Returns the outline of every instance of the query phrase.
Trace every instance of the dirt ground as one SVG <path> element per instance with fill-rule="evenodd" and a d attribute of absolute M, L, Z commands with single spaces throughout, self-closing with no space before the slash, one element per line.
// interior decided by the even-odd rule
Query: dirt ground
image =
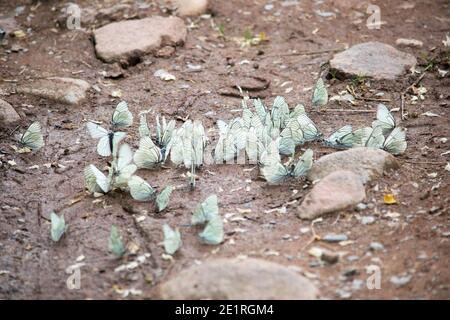
<path fill-rule="evenodd" d="M 32 33 L 23 39 L 14 39 L 0 49 L 1 98 L 9 102 L 23 117 L 18 132 L 37 119 L 42 123 L 46 147 L 34 154 L 16 154 L 12 149 L 15 127 L 0 128 L 1 179 L 0 188 L 0 299 L 122 299 L 121 289 L 142 289 L 142 295 L 129 295 L 127 299 L 154 298 L 157 285 L 183 268 L 212 257 L 257 257 L 289 266 L 296 266 L 319 287 L 321 299 L 351 298 L 356 299 L 450 299 L 450 240 L 449 236 L 450 173 L 444 169 L 450 155 L 440 155 L 449 149 L 450 141 L 442 142 L 442 138 L 450 139 L 449 119 L 450 77 L 439 77 L 438 69 L 448 69 L 449 53 L 442 52 L 445 35 L 450 33 L 450 7 L 448 1 L 372 1 L 381 7 L 382 29 L 370 31 L 366 26 L 366 5 L 354 11 L 345 6 L 351 1 L 327 1 L 319 5 L 311 1 L 300 1 L 300 5 L 282 6 L 278 0 L 271 12 L 264 9 L 268 1 L 252 0 L 211 1 L 211 14 L 215 25 L 223 25 L 225 39 L 219 37 L 208 18 L 191 19 L 186 43 L 167 59 L 147 56 L 138 63 L 123 70 L 124 76 L 117 79 L 105 78 L 102 73 L 112 67 L 96 59 L 90 31 L 72 31 L 56 26 L 61 1 L 13 1 L 2 0 L 0 4 L 0 13 L 13 12 L 17 6 L 25 5 L 25 10 L 16 19 L 23 30 L 31 27 Z M 239 115 L 240 98 L 227 95 L 233 84 L 248 82 L 251 75 L 271 81 L 268 89 L 251 93 L 263 97 L 270 105 L 276 95 L 283 95 L 291 107 L 303 101 L 312 119 L 326 135 L 346 124 L 367 125 L 374 119 L 377 101 L 371 101 L 377 92 L 384 92 L 388 107 L 400 107 L 400 94 L 419 76 L 410 74 L 394 82 L 359 79 L 328 79 L 330 95 L 335 95 L 351 84 L 363 99 L 354 106 L 331 102 L 320 112 L 310 109 L 311 90 L 321 66 L 333 56 L 332 52 L 301 55 L 293 53 L 329 50 L 368 41 L 378 41 L 394 45 L 397 38 L 412 38 L 423 41 L 423 48 L 399 48 L 417 57 L 419 72 L 433 61 L 420 84 L 428 90 L 423 101 L 412 104 L 408 94 L 405 107 L 410 116 L 402 125 L 408 129 L 406 154 L 398 157 L 401 167 L 396 173 L 376 180 L 367 186 L 367 202 L 375 206 L 360 212 L 351 210 L 327 216 L 313 227 L 318 235 L 343 232 L 353 242 L 345 246 L 319 242 L 307 246 L 312 232 L 300 233 L 311 224 L 296 217 L 296 206 L 312 187 L 304 182 L 292 181 L 280 186 L 268 186 L 251 166 L 216 165 L 202 168 L 195 192 L 188 190 L 183 169 L 141 170 L 137 173 L 157 188 L 170 183 L 180 188 L 174 191 L 169 208 L 164 214 L 156 214 L 152 204 L 134 202 L 127 193 L 114 192 L 97 200 L 86 194 L 84 188 L 83 167 L 91 162 L 101 169 L 107 163 L 95 153 L 95 142 L 86 134 L 84 119 L 107 121 L 118 100 L 109 94 L 119 88 L 134 115 L 149 107 L 167 117 L 201 119 L 206 128 L 213 128 L 218 119 L 228 120 Z M 12 93 L 15 84 L 43 76 L 59 76 L 80 78 L 98 86 L 102 91 L 91 90 L 88 99 L 79 106 L 69 106 L 30 96 Z M 181 226 L 189 222 L 192 208 L 212 193 L 218 194 L 221 214 L 236 213 L 246 219 L 225 224 L 226 241 L 217 248 L 198 242 L 197 229 Z M 135 259 L 137 255 L 127 254 L 118 261 L 108 251 L 110 224 L 118 226 L 128 243 L 133 242 L 138 255 L 152 253 L 147 262 L 128 272 L 113 272 L 117 266 Z M 184 245 L 172 261 L 163 259 L 162 226 L 165 222 L 181 228 Z M 54 244 L 49 235 L 49 215 L 51 211 L 64 214 L 70 229 L 60 242 Z M 346 254 L 335 264 L 317 264 L 307 250 L 315 245 Z M 66 289 L 67 269 L 81 255 L 85 256 L 81 270 L 81 290 Z M 232 37 L 243 37 L 246 28 L 266 34 L 268 41 L 256 46 L 242 48 Z M 374 264 L 382 268 L 381 290 L 366 289 L 366 267 Z M 177 76 L 176 82 L 164 82 L 152 75 L 162 67 Z M 119 1 L 75 1 L 82 7 L 108 7 Z M 139 9 L 138 17 L 164 13 L 159 6 L 153 5 Z M 312 142 L 315 158 L 336 151 Z M 389 279 L 405 274 L 412 276 L 404 286 L 396 286 Z M 395 192 L 398 205 L 383 204 L 383 193 Z M 126 141 L 137 148 L 137 128 L 134 124 Z M 335 17 L 320 17 L 314 12 L 319 6 L 322 11 L 340 10 Z M 266 212 L 294 200 L 299 201 L 288 206 L 286 213 Z M 375 216 L 374 224 L 363 225 L 358 218 L 367 215 Z M 385 250 L 369 251 L 370 242 L 382 242 Z M 203 66 L 201 72 L 188 72 L 187 63 Z M 147 216 L 145 229 L 134 219 L 143 214 Z M 14 43 L 28 50 L 18 52 L 8 51 Z M 62 164 L 68 168 L 44 167 L 46 163 Z M 356 279 L 364 282 L 359 290 L 353 288 Z M 440 117 L 421 116 L 426 111 L 437 113 Z M 348 112 L 352 109 L 370 110 L 366 112 Z M 10 159 L 18 164 L 13 167 L 7 164 Z M 39 169 L 28 169 L 37 163 Z"/>

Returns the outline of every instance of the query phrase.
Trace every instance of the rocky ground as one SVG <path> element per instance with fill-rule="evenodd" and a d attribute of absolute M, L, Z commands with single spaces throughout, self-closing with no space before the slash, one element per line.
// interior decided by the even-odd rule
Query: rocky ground
<path fill-rule="evenodd" d="M 374 10 L 367 1 L 295 1 L 245 0 L 199 2 L 195 9 L 161 1 L 76 1 L 78 7 L 68 7 L 68 1 L 0 1 L 0 125 L 0 299 L 88 298 L 127 299 L 157 298 L 448 299 L 450 295 L 449 156 L 449 114 L 450 8 L 447 1 L 373 1 L 380 9 L 379 29 L 369 28 Z M 202 120 L 213 144 L 217 138 L 214 122 L 239 116 L 241 97 L 237 85 L 270 105 L 276 95 L 283 95 L 291 107 L 303 101 L 311 118 L 326 136 L 347 123 L 357 127 L 371 125 L 380 101 L 391 108 L 399 124 L 407 129 L 408 147 L 405 154 L 395 157 L 381 150 L 354 149 L 339 152 L 316 142 L 310 144 L 316 161 L 306 180 L 290 180 L 280 186 L 268 186 L 253 165 L 209 165 L 198 172 L 197 189 L 190 191 L 186 183 L 186 170 L 169 165 L 159 170 L 142 170 L 138 173 L 158 189 L 169 182 L 176 187 L 166 213 L 157 214 L 152 204 L 133 201 L 129 194 L 117 191 L 96 199 L 85 192 L 83 168 L 92 162 L 102 169 L 107 163 L 95 153 L 95 143 L 86 133 L 85 120 L 108 122 L 115 105 L 125 99 L 134 115 L 148 108 L 180 123 L 187 118 Z M 204 245 L 197 239 L 198 228 L 188 227 L 192 209 L 212 193 L 218 194 L 220 212 L 225 221 L 226 240 L 219 246 Z M 42 124 L 46 147 L 35 153 L 15 153 L 16 137 L 35 119 Z M 184 246 L 172 257 L 164 254 L 162 228 L 164 222 L 180 228 Z M 111 224 L 117 225 L 127 244 L 127 253 L 118 260 L 107 251 Z M 324 78 L 332 101 L 319 110 L 311 107 L 312 88 L 318 76 Z M 70 229 L 58 243 L 51 241 L 49 217 L 51 211 L 64 214 Z M 68 289 L 66 281 L 78 269 L 81 274 L 80 289 Z M 137 123 L 128 131 L 127 142 L 134 148 L 138 147 Z"/>

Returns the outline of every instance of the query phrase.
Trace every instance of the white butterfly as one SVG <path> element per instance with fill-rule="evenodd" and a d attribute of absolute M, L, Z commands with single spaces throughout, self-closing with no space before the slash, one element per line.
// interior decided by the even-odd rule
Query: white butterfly
<path fill-rule="evenodd" d="M 280 130 L 284 128 L 286 124 L 289 119 L 289 115 L 290 113 L 288 105 L 285 100 L 282 96 L 277 96 L 274 101 L 273 106 L 271 110 L 271 117 L 274 127 Z"/>
<path fill-rule="evenodd" d="M 136 151 L 133 158 L 138 168 L 143 168 L 150 169 L 154 168 L 164 162 L 165 159 L 163 157 L 160 148 L 156 146 L 149 136 L 147 136 L 140 139 L 139 147 Z"/>
<path fill-rule="evenodd" d="M 296 119 L 298 116 L 302 114 L 306 114 L 305 108 L 302 104 L 298 104 L 294 109 L 294 110 L 290 112 L 289 117 L 291 119 Z"/>
<path fill-rule="evenodd" d="M 106 193 L 110 191 L 111 185 L 111 172 L 107 177 L 98 169 L 94 165 L 90 164 L 90 165 L 86 166 L 84 170 L 84 174 L 86 186 L 90 193 Z"/>
<path fill-rule="evenodd" d="M 163 211 L 167 206 L 169 202 L 171 193 L 172 193 L 173 189 L 173 187 L 171 186 L 167 186 L 157 195 L 156 200 L 157 207 L 158 211 L 159 212 Z"/>
<path fill-rule="evenodd" d="M 44 143 L 43 136 L 42 136 L 40 123 L 36 121 L 31 124 L 25 132 L 24 132 L 19 141 L 20 143 L 23 147 L 31 149 L 32 151 L 36 151 L 43 147 Z"/>
<path fill-rule="evenodd" d="M 205 243 L 211 245 L 217 245 L 224 241 L 224 236 L 223 221 L 220 215 L 215 215 L 211 217 L 211 218 L 207 223 L 204 229 L 199 235 L 200 239 Z"/>
<path fill-rule="evenodd" d="M 51 236 L 52 240 L 56 242 L 60 240 L 60 239 L 67 229 L 67 227 L 65 223 L 64 215 L 62 213 L 60 217 L 53 212 L 52 211 L 50 215 L 51 221 Z"/>
<path fill-rule="evenodd" d="M 322 79 L 320 77 L 316 83 L 313 93 L 312 100 L 313 107 L 314 106 L 318 107 L 326 105 L 328 101 L 328 95 L 327 90 Z"/>
<path fill-rule="evenodd" d="M 127 144 L 121 144 L 118 154 L 118 157 L 115 157 L 112 163 L 113 177 L 113 187 L 124 189 L 128 186 L 128 181 L 137 169 L 136 165 L 131 163 L 133 159 L 133 154 L 129 145 Z"/>
<path fill-rule="evenodd" d="M 383 149 L 395 155 L 403 154 L 407 147 L 406 137 L 406 133 L 405 129 L 399 127 L 395 127 L 390 134 L 385 140 L 383 145 Z"/>
<path fill-rule="evenodd" d="M 157 115 L 156 120 L 157 125 L 156 132 L 157 132 L 156 139 L 158 145 L 164 153 L 172 137 L 176 125 L 175 120 L 172 120 L 167 123 L 165 117 L 162 117 L 162 125 L 160 124 L 159 115 Z"/>
<path fill-rule="evenodd" d="M 324 140 L 324 144 L 331 147 L 336 148 L 351 148 L 353 145 L 353 141 L 354 139 L 352 131 L 352 127 L 351 125 L 347 125 L 339 129 L 328 137 L 328 138 Z"/>
<path fill-rule="evenodd" d="M 145 112 L 141 112 L 139 116 L 140 118 L 140 122 L 138 130 L 139 132 L 139 137 L 142 138 L 147 136 L 150 137 L 151 135 L 150 129 L 149 129 L 147 121 L 147 115 L 148 111 L 143 111 Z"/>
<path fill-rule="evenodd" d="M 218 200 L 216 195 L 211 195 L 204 201 L 197 205 L 198 206 L 194 209 L 193 214 L 191 220 L 191 224 L 194 225 L 203 224 L 210 220 L 213 216 L 215 216 L 219 215 Z"/>
<path fill-rule="evenodd" d="M 366 143 L 370 136 L 373 130 L 373 128 L 369 127 L 364 127 L 359 129 L 358 129 L 353 132 L 353 147 L 362 147 L 366 146 Z"/>
<path fill-rule="evenodd" d="M 136 200 L 141 201 L 148 201 L 154 199 L 155 194 L 155 190 L 144 180 L 138 176 L 133 176 L 129 179 L 128 184 L 131 196 Z"/>
<path fill-rule="evenodd" d="M 272 140 L 265 149 L 265 150 L 261 152 L 260 159 L 260 165 L 264 167 L 265 166 L 269 166 L 273 164 L 281 161 L 281 158 L 279 153 L 279 149 L 281 138 L 277 138 L 279 139 Z"/>
<path fill-rule="evenodd" d="M 305 114 L 300 114 L 302 115 L 298 116 L 296 120 L 298 121 L 300 127 L 303 132 L 303 137 L 305 141 L 313 141 L 321 137 L 322 134 L 321 134 L 319 130 L 310 118 Z"/>
<path fill-rule="evenodd" d="M 295 118 L 293 118 L 289 120 L 286 126 L 280 134 L 281 138 L 289 138 L 294 142 L 295 146 L 304 144 L 305 140 L 304 136 L 303 131 L 298 120 L 298 116 Z"/>
<path fill-rule="evenodd" d="M 132 125 L 133 121 L 133 117 L 132 113 L 128 110 L 128 106 L 126 102 L 122 101 L 118 103 L 112 116 L 112 120 L 111 120 L 113 127 L 117 128 L 128 127 Z"/>
<path fill-rule="evenodd" d="M 311 149 L 307 149 L 294 166 L 291 165 L 285 166 L 280 162 L 272 162 L 265 166 L 261 167 L 261 172 L 265 179 L 271 184 L 279 184 L 285 181 L 286 177 L 295 177 L 295 178 L 306 175 L 306 174 L 312 166 L 313 162 L 313 152 Z"/>
<path fill-rule="evenodd" d="M 117 148 L 121 140 L 125 139 L 126 133 L 124 132 L 117 132 L 109 131 L 105 129 L 99 125 L 92 122 L 87 122 L 87 128 L 92 138 L 99 140 L 97 147 L 97 151 L 99 155 L 104 156 L 109 156 L 117 152 Z"/>
<path fill-rule="evenodd" d="M 163 224 L 164 243 L 164 247 L 167 254 L 172 255 L 180 248 L 182 244 L 181 235 L 178 229 L 174 230 L 167 224 Z"/>
<path fill-rule="evenodd" d="M 379 126 L 374 128 L 373 129 L 370 135 L 365 143 L 365 146 L 371 148 L 375 149 L 379 149 L 383 146 L 385 139 L 383 135 L 383 127 Z"/>
<path fill-rule="evenodd" d="M 254 99 L 253 102 L 253 104 L 256 110 L 256 113 L 259 117 L 262 122 L 264 122 L 266 118 L 267 112 L 266 108 L 263 103 L 261 99 Z"/>
<path fill-rule="evenodd" d="M 224 161 L 228 161 L 233 160 L 239 150 L 245 148 L 246 142 L 246 131 L 244 126 L 243 126 L 240 118 L 232 120 L 228 126 L 224 121 L 220 120 L 216 121 L 219 128 L 219 138 L 216 146 L 214 149 L 214 158 L 217 163 L 221 163 Z"/>
<path fill-rule="evenodd" d="M 395 128 L 396 124 L 396 123 L 395 119 L 388 109 L 384 104 L 379 104 L 377 108 L 377 120 L 373 121 L 372 125 L 372 129 L 373 128 L 380 126 L 382 127 L 383 135 L 385 135 Z"/>

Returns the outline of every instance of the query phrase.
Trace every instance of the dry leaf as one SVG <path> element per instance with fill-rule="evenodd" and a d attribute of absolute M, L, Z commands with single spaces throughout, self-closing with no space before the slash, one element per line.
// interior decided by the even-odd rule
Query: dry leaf
<path fill-rule="evenodd" d="M 389 194 L 385 194 L 383 197 L 383 200 L 385 204 L 396 204 L 397 202 L 395 198 L 394 194 L 390 193 Z"/>

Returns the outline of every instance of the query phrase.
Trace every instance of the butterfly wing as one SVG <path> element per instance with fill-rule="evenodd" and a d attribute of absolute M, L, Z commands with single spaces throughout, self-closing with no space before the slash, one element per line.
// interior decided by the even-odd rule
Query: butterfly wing
<path fill-rule="evenodd" d="M 336 148 L 348 148 L 352 147 L 353 142 L 352 127 L 351 125 L 347 125 L 343 127 L 342 127 L 332 134 L 324 141 L 326 145 Z"/>
<path fill-rule="evenodd" d="M 300 158 L 294 168 L 292 174 L 295 177 L 305 176 L 312 166 L 313 162 L 313 152 L 311 149 L 307 149 Z"/>
<path fill-rule="evenodd" d="M 203 231 L 199 234 L 200 239 L 205 243 L 211 245 L 217 245 L 224 241 L 224 236 L 223 221 L 220 215 L 215 215 L 207 222 L 206 226 Z"/>
<path fill-rule="evenodd" d="M 379 104 L 377 108 L 377 120 L 376 120 L 372 123 L 372 127 L 374 128 L 380 126 L 382 127 L 383 134 L 387 134 L 390 131 L 396 126 L 396 122 L 395 119 L 391 113 L 388 109 L 384 104 Z"/>
<path fill-rule="evenodd" d="M 293 139 L 289 137 L 282 137 L 281 139 L 280 137 L 279 148 L 279 153 L 285 155 L 292 155 L 295 151 L 295 143 Z"/>
<path fill-rule="evenodd" d="M 126 102 L 122 101 L 117 105 L 112 117 L 112 122 L 113 126 L 117 127 L 128 127 L 132 125 L 133 121 L 133 117 L 132 113 L 128 110 L 128 106 Z"/>
<path fill-rule="evenodd" d="M 313 141 L 317 139 L 321 136 L 321 134 L 317 127 L 309 117 L 305 114 L 301 114 L 297 119 L 298 122 L 300 127 L 303 132 L 304 140 L 307 141 Z"/>
<path fill-rule="evenodd" d="M 318 107 L 326 105 L 328 101 L 328 95 L 327 90 L 322 79 L 320 77 L 316 83 L 313 93 L 312 102 L 313 106 Z"/>
<path fill-rule="evenodd" d="M 379 149 L 383 146 L 385 139 L 383 135 L 383 127 L 379 126 L 374 128 L 373 129 L 369 137 L 366 142 L 365 146 L 370 148 Z"/>
<path fill-rule="evenodd" d="M 133 159 L 133 154 L 130 146 L 126 143 L 121 145 L 119 150 L 118 157 L 117 166 L 117 170 L 120 171 L 126 166 L 130 164 Z"/>
<path fill-rule="evenodd" d="M 148 201 L 152 199 L 153 199 L 155 192 L 153 188 L 144 180 L 141 178 L 137 176 L 133 176 L 129 179 L 128 184 L 131 196 L 136 200 L 141 201 Z"/>
<path fill-rule="evenodd" d="M 191 219 L 191 224 L 194 225 L 202 224 L 209 220 L 214 216 L 219 215 L 218 200 L 217 196 L 215 195 L 210 195 L 206 200 L 199 204 L 197 206 L 194 210 Z"/>
<path fill-rule="evenodd" d="M 261 120 L 262 121 L 264 121 L 266 117 L 267 113 L 266 106 L 265 108 L 264 104 L 261 99 L 257 98 L 259 99 L 253 99 L 253 104 L 256 111 L 256 113 Z"/>
<path fill-rule="evenodd" d="M 87 189 L 91 193 L 107 193 L 110 189 L 110 179 L 104 175 L 101 171 L 94 166 L 95 165 L 89 164 L 84 170 L 85 181 Z"/>
<path fill-rule="evenodd" d="M 157 207 L 159 212 L 163 211 L 167 206 L 169 202 L 171 193 L 172 193 L 173 189 L 173 187 L 171 186 L 167 186 L 157 195 L 156 200 Z"/>
<path fill-rule="evenodd" d="M 383 145 L 383 149 L 391 153 L 391 154 L 398 155 L 404 153 L 407 147 L 406 136 L 406 130 L 400 127 L 395 127 L 390 134 L 386 139 Z"/>
<path fill-rule="evenodd" d="M 369 127 L 365 127 L 358 129 L 353 132 L 353 142 L 352 146 L 355 147 L 361 147 L 365 146 L 367 141 L 371 135 L 373 128 Z"/>
<path fill-rule="evenodd" d="M 275 162 L 265 166 L 261 168 L 261 172 L 263 176 L 269 184 L 278 184 L 282 183 L 289 174 L 288 170 L 279 162 Z"/>
<path fill-rule="evenodd" d="M 180 248 L 182 244 L 181 235 L 179 231 L 180 230 L 175 230 L 170 227 L 169 225 L 165 224 L 163 226 L 164 242 L 163 240 L 164 246 L 164 248 L 167 254 L 172 255 Z"/>
<path fill-rule="evenodd" d="M 138 130 L 139 132 L 139 137 L 141 138 L 152 135 L 151 134 L 150 129 L 149 129 L 147 121 L 147 114 L 148 113 L 144 112 L 140 114 L 139 119 L 140 117 L 140 122 Z"/>
<path fill-rule="evenodd" d="M 105 129 L 99 125 L 92 122 L 87 122 L 86 126 L 89 133 L 93 139 L 99 139 L 103 137 L 108 135 L 109 131 Z"/>
<path fill-rule="evenodd" d="M 155 167 L 161 163 L 162 159 L 162 155 L 160 150 L 153 142 L 150 137 L 145 137 L 140 140 L 139 148 L 136 151 L 133 158 L 138 168 L 143 168 L 150 169 Z"/>
<path fill-rule="evenodd" d="M 40 123 L 36 121 L 37 122 L 34 122 L 30 125 L 22 136 L 20 140 L 21 145 L 30 149 L 34 151 L 38 150 L 44 146 L 44 141 L 42 136 Z"/>
<path fill-rule="evenodd" d="M 166 148 L 172 138 L 175 128 L 176 124 L 175 120 L 171 120 L 167 125 L 164 125 L 163 134 L 161 140 L 161 146 Z"/>
<path fill-rule="evenodd" d="M 304 114 L 306 114 L 305 108 L 302 104 L 298 104 L 294 109 L 291 113 L 290 111 L 289 118 L 292 119 L 296 119 L 299 115 Z"/>
<path fill-rule="evenodd" d="M 61 214 L 61 218 L 53 212 L 52 211 L 50 215 L 51 221 L 51 236 L 52 240 L 56 242 L 60 240 L 60 239 L 66 230 L 67 228 L 65 224 L 64 214 Z"/>

